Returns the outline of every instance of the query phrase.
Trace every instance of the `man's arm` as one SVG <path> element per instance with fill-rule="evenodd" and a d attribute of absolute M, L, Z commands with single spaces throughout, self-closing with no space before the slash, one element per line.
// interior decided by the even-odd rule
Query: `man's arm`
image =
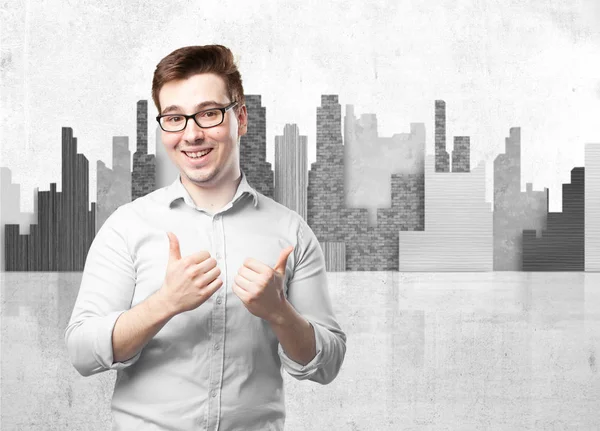
<path fill-rule="evenodd" d="M 284 312 L 281 318 L 275 321 L 269 323 L 283 349 L 289 358 L 303 366 L 309 363 L 316 355 L 316 346 L 315 333 L 312 325 L 303 316 L 298 313 L 287 300 L 284 306 Z"/>
<path fill-rule="evenodd" d="M 280 346 L 279 353 L 284 367 L 291 376 L 300 380 L 306 379 L 323 384 L 327 384 L 334 380 L 338 373 L 344 360 L 346 351 L 346 336 L 336 319 L 330 297 L 324 255 L 317 238 L 304 219 L 300 219 L 297 237 L 297 244 L 294 250 L 295 267 L 288 282 L 287 295 L 287 300 L 294 311 L 310 324 L 313 330 L 315 356 L 311 358 L 310 362 L 298 361 L 299 357 L 295 353 L 295 347 L 286 344 L 293 344 L 293 340 L 280 339 Z"/>
<path fill-rule="evenodd" d="M 277 262 L 273 268 L 253 258 L 246 259 L 235 278 L 232 289 L 252 314 L 269 322 L 279 341 L 279 353 L 284 367 L 290 375 L 298 379 L 308 379 L 324 384 L 331 382 L 338 373 L 344 358 L 346 337 L 337 322 L 333 313 L 328 291 L 324 257 L 317 239 L 304 220 L 300 218 L 300 223 L 296 246 L 288 247 L 282 251 Z M 286 264 L 288 257 L 293 250 L 295 259 L 294 271 L 288 283 L 287 296 L 283 293 L 286 280 Z"/>
<path fill-rule="evenodd" d="M 133 364 L 138 360 L 143 348 L 162 328 L 176 314 L 197 308 L 221 287 L 220 270 L 207 251 L 201 251 L 181 259 L 178 237 L 169 232 L 169 258 L 164 282 L 160 289 L 134 307 L 130 309 L 135 283 L 135 269 L 125 240 L 116 227 L 120 219 L 117 210 L 104 224 L 93 241 L 87 257 L 79 293 L 70 322 L 65 332 L 65 340 L 71 361 L 80 374 L 86 376 L 111 369 L 121 369 Z"/>
<path fill-rule="evenodd" d="M 114 328 L 112 342 L 115 361 L 123 361 L 135 356 L 161 329 L 171 318 L 180 313 L 194 309 L 201 305 L 221 287 L 223 281 L 218 278 L 220 270 L 216 265 L 216 260 L 211 258 L 207 251 L 201 251 L 182 259 L 178 238 L 173 234 L 168 232 L 169 240 L 169 259 L 164 282 L 160 289 L 133 308 L 123 313 L 118 319 Z"/>
<path fill-rule="evenodd" d="M 111 369 L 121 369 L 133 364 L 137 359 L 137 356 L 125 362 L 113 361 L 112 336 L 115 323 L 124 311 L 130 308 L 135 286 L 135 270 L 127 244 L 121 233 L 123 225 L 128 221 L 124 208 L 119 207 L 104 223 L 93 240 L 87 255 L 79 291 L 69 323 L 65 331 L 65 341 L 71 362 L 80 374 L 87 376 Z"/>
<path fill-rule="evenodd" d="M 115 324 L 112 335 L 113 358 L 114 362 L 123 362 L 134 357 L 162 328 L 174 315 L 173 313 L 168 311 L 164 300 L 162 300 L 158 292 L 156 292 L 132 308 L 126 311 L 119 316 Z"/>

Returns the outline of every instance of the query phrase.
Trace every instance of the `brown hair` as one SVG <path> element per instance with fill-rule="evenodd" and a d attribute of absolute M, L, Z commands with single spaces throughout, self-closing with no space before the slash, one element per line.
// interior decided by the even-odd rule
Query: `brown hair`
<path fill-rule="evenodd" d="M 231 101 L 239 102 L 234 109 L 238 111 L 245 102 L 242 80 L 232 53 L 227 47 L 220 45 L 207 45 L 203 46 L 190 46 L 180 48 L 172 52 L 161 60 L 156 67 L 152 84 L 152 98 L 160 114 L 159 92 L 163 85 L 172 80 L 186 79 L 193 75 L 201 73 L 213 73 L 223 78 Z"/>

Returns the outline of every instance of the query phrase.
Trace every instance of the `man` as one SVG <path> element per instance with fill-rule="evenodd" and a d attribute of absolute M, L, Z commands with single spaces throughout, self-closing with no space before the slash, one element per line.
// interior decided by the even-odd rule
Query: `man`
<path fill-rule="evenodd" d="M 246 133 L 248 118 L 241 78 L 230 51 L 221 45 L 182 47 L 161 60 L 155 71 L 152 89 L 165 150 L 181 172 L 174 183 L 119 207 L 100 229 L 89 250 L 76 303 L 64 336 L 73 366 L 85 376 L 112 369 L 118 371 L 112 404 L 114 430 L 282 430 L 285 418 L 282 367 L 293 377 L 327 384 L 337 376 L 344 358 L 346 336 L 336 321 L 328 293 L 324 257 L 314 233 L 298 214 L 254 190 L 248 183 L 239 162 L 240 137 Z"/>

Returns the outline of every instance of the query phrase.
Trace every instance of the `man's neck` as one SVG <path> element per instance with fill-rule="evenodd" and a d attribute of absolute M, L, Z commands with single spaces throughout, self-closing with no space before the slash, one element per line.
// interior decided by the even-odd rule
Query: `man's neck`
<path fill-rule="evenodd" d="M 212 214 L 216 213 L 232 200 L 241 182 L 241 172 L 239 170 L 239 174 L 236 178 L 221 180 L 219 184 L 207 186 L 200 186 L 188 180 L 184 181 L 184 176 L 181 176 L 183 185 L 198 208 L 203 209 Z"/>

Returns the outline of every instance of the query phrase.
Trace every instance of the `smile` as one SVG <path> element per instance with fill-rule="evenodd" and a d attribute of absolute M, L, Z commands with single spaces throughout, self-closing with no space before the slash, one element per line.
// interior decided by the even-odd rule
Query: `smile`
<path fill-rule="evenodd" d="M 207 156 L 212 152 L 212 149 L 213 148 L 198 152 L 188 152 L 182 151 L 186 156 L 189 159 L 195 161 L 201 161 L 206 160 Z"/>

